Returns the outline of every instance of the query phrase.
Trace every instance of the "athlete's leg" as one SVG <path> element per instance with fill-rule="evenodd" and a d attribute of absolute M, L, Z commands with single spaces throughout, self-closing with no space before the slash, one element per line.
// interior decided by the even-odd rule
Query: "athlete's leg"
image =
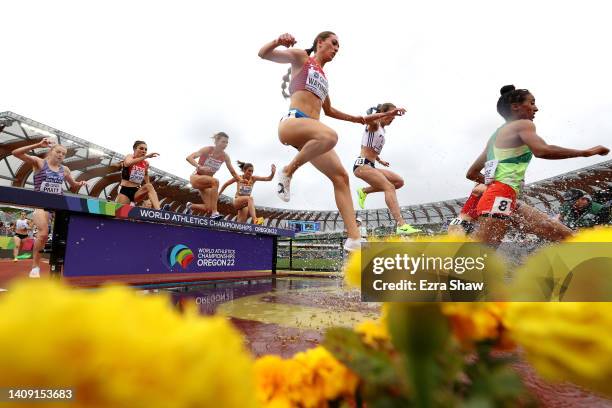
<path fill-rule="evenodd" d="M 478 230 L 476 234 L 476 239 L 480 241 L 484 242 L 493 246 L 498 246 L 501 242 L 507 231 L 510 221 L 506 218 L 498 218 L 490 216 L 480 216 L 478 219 Z"/>
<path fill-rule="evenodd" d="M 254 200 L 252 196 L 249 196 L 248 199 L 248 212 L 252 220 L 251 222 L 254 223 L 258 222 L 257 221 L 257 219 L 255 207 Z"/>
<path fill-rule="evenodd" d="M 363 180 L 369 184 L 374 191 L 383 191 L 385 195 L 385 201 L 393 217 L 399 225 L 406 224 L 401 214 L 397 198 L 395 185 L 392 183 L 380 169 L 375 169 L 368 165 L 363 165 L 355 170 L 355 176 Z M 397 184 L 399 184 L 399 180 L 395 180 Z M 403 179 L 400 184 L 403 185 Z"/>
<path fill-rule="evenodd" d="M 153 185 L 151 183 L 147 183 L 142 185 L 136 193 L 134 201 L 138 202 L 142 200 L 146 197 L 150 200 L 153 208 L 158 210 L 161 208 L 158 196 L 155 190 Z"/>
<path fill-rule="evenodd" d="M 118 203 L 123 204 L 131 204 L 130 198 L 127 196 L 121 193 L 118 193 L 115 201 Z M 118 188 L 121 189 L 121 187 Z"/>
<path fill-rule="evenodd" d="M 30 277 L 39 277 L 40 271 L 40 260 L 41 256 L 40 252 L 44 247 L 48 240 L 49 220 L 49 213 L 40 209 L 34 211 L 32 219 L 38 230 L 33 249 L 32 256 L 33 261 L 32 266 L 32 270 L 30 273 Z"/>
<path fill-rule="evenodd" d="M 17 258 L 19 254 L 21 242 L 21 240 L 16 234 L 13 238 L 14 243 L 13 256 L 15 261 L 17 261 Z"/>
<path fill-rule="evenodd" d="M 208 190 L 208 197 L 207 199 L 210 210 L 211 216 L 218 214 L 218 212 L 219 182 L 217 178 L 213 178 L 213 182 L 212 186 Z"/>
<path fill-rule="evenodd" d="M 569 237 L 573 234 L 572 230 L 558 221 L 551 218 L 544 213 L 522 202 L 521 202 L 517 209 L 510 219 L 522 232 L 534 234 L 549 241 L 560 241 Z"/>
<path fill-rule="evenodd" d="M 210 211 L 213 213 L 217 212 L 217 204 L 219 183 L 217 179 L 211 176 L 205 175 L 197 175 L 195 174 L 190 176 L 190 182 L 193 188 L 197 189 L 199 192 L 203 202 L 202 204 L 194 204 L 191 206 L 192 210 L 206 213 Z"/>
<path fill-rule="evenodd" d="M 279 138 L 282 143 L 286 145 L 291 145 L 299 150 L 298 154 L 281 170 L 287 177 L 291 177 L 298 168 L 304 164 L 332 149 L 336 145 L 338 138 L 337 134 L 334 130 L 317 120 L 306 118 L 292 118 L 282 121 L 279 125 Z"/>
<path fill-rule="evenodd" d="M 244 196 L 239 196 L 234 199 L 234 208 L 237 209 L 237 222 L 244 223 L 245 223 L 248 217 L 248 198 L 250 197 Z"/>
<path fill-rule="evenodd" d="M 396 190 L 404 186 L 404 181 L 402 177 L 391 171 L 386 169 L 378 168 L 376 170 L 380 171 L 386 178 L 395 188 Z M 385 190 L 377 189 L 371 185 L 363 189 L 364 193 L 368 194 Z"/>
<path fill-rule="evenodd" d="M 202 200 L 202 204 L 192 203 L 191 207 L 190 207 L 192 211 L 203 214 L 204 215 L 209 215 L 210 213 L 210 206 L 208 205 L 209 199 L 209 192 L 210 188 L 203 188 L 202 190 L 198 190 L 199 193 Z"/>
<path fill-rule="evenodd" d="M 324 154 L 311 160 L 312 164 L 332 181 L 337 207 L 343 219 L 347 232 L 348 237 L 354 240 L 360 240 L 360 234 L 357 226 L 355 213 L 350 192 L 348 175 L 335 151 L 331 150 Z"/>

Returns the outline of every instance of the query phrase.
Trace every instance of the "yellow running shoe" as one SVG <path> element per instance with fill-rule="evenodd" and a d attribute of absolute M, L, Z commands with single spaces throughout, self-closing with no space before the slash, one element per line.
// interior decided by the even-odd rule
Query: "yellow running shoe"
<path fill-rule="evenodd" d="M 361 209 L 364 209 L 365 207 L 365 200 L 368 194 L 363 191 L 363 188 L 359 188 L 355 191 L 357 191 L 358 197 L 358 204 Z"/>
<path fill-rule="evenodd" d="M 419 229 L 414 227 L 409 224 L 406 223 L 396 228 L 396 234 L 401 235 L 407 235 L 423 231 Z"/>
<path fill-rule="evenodd" d="M 255 220 L 254 224 L 258 225 L 262 225 L 264 222 L 264 217 L 257 217 Z"/>

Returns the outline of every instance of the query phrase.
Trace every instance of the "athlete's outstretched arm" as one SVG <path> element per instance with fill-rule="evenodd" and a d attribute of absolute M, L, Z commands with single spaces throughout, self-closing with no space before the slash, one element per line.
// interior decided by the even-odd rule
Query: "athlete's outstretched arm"
<path fill-rule="evenodd" d="M 126 155 L 126 156 L 123 161 L 125 167 L 129 167 L 133 165 L 134 164 L 141 162 L 149 158 L 159 157 L 159 153 L 149 153 L 144 156 L 143 156 L 136 158 L 131 154 Z"/>
<path fill-rule="evenodd" d="M 273 163 L 271 166 L 271 173 L 268 177 L 254 176 L 253 177 L 254 181 L 269 181 L 273 180 L 276 171 L 276 167 Z"/>
<path fill-rule="evenodd" d="M 36 148 L 41 148 L 50 147 L 51 143 L 48 138 L 43 138 L 40 142 L 13 150 L 11 153 L 12 155 L 21 160 L 30 164 L 37 170 L 41 169 L 43 165 L 43 159 L 39 158 L 39 157 L 27 154 L 27 152 Z"/>
<path fill-rule="evenodd" d="M 80 182 L 75 181 L 71 174 L 71 172 L 68 168 L 68 167 L 64 165 L 63 167 L 64 169 L 64 177 L 66 181 L 67 181 L 69 185 L 71 190 L 76 190 L 76 192 L 78 192 L 77 188 L 79 188 L 87 184 L 87 182 L 85 181 L 78 181 Z"/>
<path fill-rule="evenodd" d="M 335 118 L 341 120 L 355 123 L 368 124 L 379 120 L 385 117 L 392 116 L 400 116 L 404 114 L 406 110 L 402 108 L 396 108 L 390 111 L 382 113 L 377 113 L 365 116 L 355 116 L 344 113 L 332 107 L 330 98 L 328 95 L 322 106 L 324 111 L 327 116 Z"/>
<path fill-rule="evenodd" d="M 485 182 L 484 175 L 480 172 L 484 167 L 486 161 L 487 153 L 487 149 L 485 148 L 468 170 L 466 174 L 466 178 L 481 184 Z"/>
<path fill-rule="evenodd" d="M 519 125 L 519 136 L 524 143 L 528 146 L 536 157 L 546 159 L 553 160 L 580 157 L 589 157 L 595 155 L 606 155 L 609 153 L 609 149 L 603 146 L 599 145 L 586 150 L 572 149 L 547 144 L 541 137 L 537 135 L 535 124 L 528 120 L 522 120 Z"/>
<path fill-rule="evenodd" d="M 224 183 L 219 191 L 219 195 L 228 187 L 235 182 L 236 182 L 236 179 L 234 178 L 232 178 L 230 179 Z"/>

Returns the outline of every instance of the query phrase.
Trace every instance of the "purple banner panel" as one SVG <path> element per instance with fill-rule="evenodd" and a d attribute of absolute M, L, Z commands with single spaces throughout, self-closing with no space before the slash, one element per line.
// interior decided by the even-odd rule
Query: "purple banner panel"
<path fill-rule="evenodd" d="M 66 249 L 64 270 L 63 274 L 68 277 L 109 275 L 158 274 L 248 271 L 266 271 L 272 269 L 273 237 L 214 230 L 203 228 L 187 227 L 86 216 L 72 215 L 70 219 Z"/>

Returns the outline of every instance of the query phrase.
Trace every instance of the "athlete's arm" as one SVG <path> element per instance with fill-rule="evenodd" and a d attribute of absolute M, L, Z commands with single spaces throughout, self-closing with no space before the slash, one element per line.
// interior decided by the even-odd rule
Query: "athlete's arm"
<path fill-rule="evenodd" d="M 241 179 L 237 172 L 235 170 L 231 162 L 229 155 L 226 152 L 225 154 L 225 163 L 232 176 L 233 176 L 236 182 L 239 182 Z"/>
<path fill-rule="evenodd" d="M 258 54 L 260 58 L 279 63 L 290 63 L 295 66 L 301 66 L 308 57 L 305 51 L 300 49 L 290 49 L 296 42 L 295 38 L 290 34 L 286 33 L 281 35 L 276 39 L 264 45 L 260 50 Z M 285 50 L 277 50 L 276 48 L 282 45 L 288 48 Z"/>
<path fill-rule="evenodd" d="M 552 160 L 563 159 L 577 157 L 589 157 L 595 155 L 606 155 L 609 153 L 609 149 L 603 146 L 596 146 L 585 150 L 571 149 L 553 145 L 548 145 L 541 137 L 537 135 L 535 124 L 528 120 L 523 120 L 519 123 L 517 123 L 519 137 L 532 151 L 535 157 Z"/>
<path fill-rule="evenodd" d="M 126 155 L 125 159 L 123 160 L 124 164 L 125 167 L 129 167 L 133 165 L 134 164 L 139 163 L 149 158 L 159 157 L 158 156 L 160 155 L 157 153 L 150 153 L 146 155 L 141 157 L 136 158 L 131 154 Z"/>
<path fill-rule="evenodd" d="M 382 165 L 386 167 L 389 167 L 390 163 L 384 160 L 382 160 L 378 155 L 375 160 Z"/>
<path fill-rule="evenodd" d="M 377 121 L 385 117 L 390 116 L 400 116 L 404 114 L 406 110 L 402 108 L 396 108 L 390 111 L 382 113 L 377 113 L 365 116 L 355 116 L 344 113 L 332 107 L 331 102 L 329 94 L 322 105 L 324 111 L 327 116 L 340 120 L 356 123 L 367 124 Z"/>
<path fill-rule="evenodd" d="M 150 182 L 148 170 L 148 166 L 146 166 L 145 171 L 144 179 L 143 180 L 145 184 L 151 183 Z"/>
<path fill-rule="evenodd" d="M 64 177 L 66 181 L 67 181 L 70 187 L 71 191 L 75 192 L 79 192 L 78 191 L 79 188 L 86 185 L 88 183 L 85 181 L 75 181 L 71 174 L 71 171 L 65 166 L 63 166 L 64 170 Z"/>
<path fill-rule="evenodd" d="M 209 146 L 208 147 L 204 147 L 193 153 L 187 156 L 186 159 L 191 165 L 197 169 L 199 168 L 199 165 L 196 159 L 205 154 L 208 154 L 213 148 Z"/>
<path fill-rule="evenodd" d="M 232 178 L 230 179 L 224 183 L 219 191 L 219 195 L 229 186 L 235 182 L 236 182 L 236 179 L 234 178 Z"/>
<path fill-rule="evenodd" d="M 483 184 L 485 182 L 484 175 L 480 172 L 484 167 L 486 160 L 487 155 L 486 153 L 487 149 L 485 148 L 483 151 L 469 168 L 466 174 L 466 178 L 475 182 Z"/>
<path fill-rule="evenodd" d="M 273 163 L 271 166 L 271 173 L 268 177 L 254 176 L 253 177 L 254 181 L 269 181 L 273 180 L 276 171 L 276 167 Z"/>
<path fill-rule="evenodd" d="M 42 148 L 49 147 L 51 144 L 48 138 L 43 138 L 40 142 L 30 145 L 19 148 L 12 151 L 12 155 L 21 160 L 25 162 L 31 164 L 37 171 L 43 167 L 43 159 L 39 158 L 39 157 L 27 154 L 27 152 L 33 149 L 38 148 Z"/>

